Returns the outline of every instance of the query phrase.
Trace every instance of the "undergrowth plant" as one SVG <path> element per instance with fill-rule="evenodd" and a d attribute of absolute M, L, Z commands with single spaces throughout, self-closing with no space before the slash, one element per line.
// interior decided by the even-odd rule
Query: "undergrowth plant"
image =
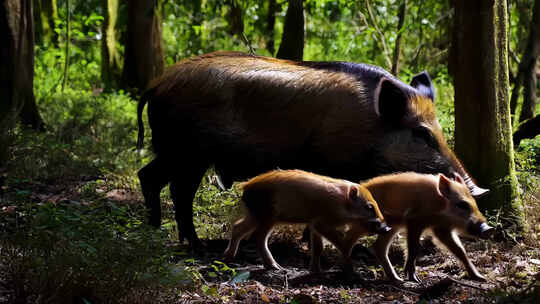
<path fill-rule="evenodd" d="M 15 212 L 0 214 L 0 258 L 4 261 L 0 266 L 4 268 L 15 290 L 16 300 L 34 301 L 38 303 L 71 303 L 76 300 L 94 303 L 116 303 L 129 302 L 130 295 L 135 292 L 142 298 L 153 298 L 165 289 L 175 287 L 186 288 L 191 282 L 191 277 L 184 270 L 169 261 L 173 251 L 167 246 L 167 235 L 162 231 L 151 228 L 142 223 L 144 209 L 137 206 L 123 206 L 108 202 L 84 205 L 71 202 L 59 204 L 48 203 L 37 205 L 30 203 L 19 203 Z"/>

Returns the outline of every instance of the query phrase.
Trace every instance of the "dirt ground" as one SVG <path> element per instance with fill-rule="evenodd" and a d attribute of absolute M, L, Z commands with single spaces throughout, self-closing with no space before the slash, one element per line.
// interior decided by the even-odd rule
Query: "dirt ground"
<path fill-rule="evenodd" d="M 469 256 L 480 272 L 488 278 L 488 282 L 479 282 L 468 280 L 464 270 L 456 259 L 450 253 L 435 247 L 429 241 L 424 243 L 422 254 L 417 263 L 417 271 L 422 281 L 421 283 L 408 282 L 394 283 L 385 280 L 383 271 L 377 264 L 374 257 L 366 247 L 360 244 L 355 247 L 353 254 L 355 262 L 355 274 L 351 277 L 345 276 L 340 269 L 340 258 L 337 251 L 329 246 L 325 250 L 322 266 L 324 271 L 319 274 L 312 274 L 308 271 L 310 257 L 306 245 L 296 241 L 280 241 L 269 244 L 270 249 L 278 263 L 285 268 L 286 272 L 264 270 L 252 244 L 243 242 L 236 260 L 226 265 L 236 270 L 235 275 L 216 273 L 216 264 L 227 244 L 226 240 L 208 241 L 206 251 L 192 260 L 191 269 L 200 273 L 204 283 L 202 288 L 181 294 L 179 302 L 192 303 L 419 303 L 525 303 L 530 300 L 534 303 L 540 303 L 539 278 L 538 271 L 540 264 L 538 248 L 524 247 L 524 245 L 511 245 L 489 241 L 473 241 L 463 240 Z M 390 256 L 393 264 L 401 275 L 401 267 L 404 262 L 404 255 L 397 241 L 392 247 Z"/>

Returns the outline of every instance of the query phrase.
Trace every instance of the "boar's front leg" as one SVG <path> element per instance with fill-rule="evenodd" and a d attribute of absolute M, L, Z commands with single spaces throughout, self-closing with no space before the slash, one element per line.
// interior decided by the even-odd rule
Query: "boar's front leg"
<path fill-rule="evenodd" d="M 410 281 L 418 282 L 419 284 L 420 280 L 416 273 L 416 259 L 418 255 L 420 247 L 420 237 L 424 229 L 422 226 L 417 223 L 408 223 L 407 230 L 407 246 L 408 250 L 407 259 L 404 269 L 405 274 Z"/>
<path fill-rule="evenodd" d="M 146 207 L 147 207 L 149 214 L 149 224 L 158 228 L 161 224 L 161 216 L 160 193 L 163 188 L 170 180 L 169 172 L 166 164 L 161 158 L 157 157 L 139 171 L 138 170 L 138 175 L 144 198 Z"/>
<path fill-rule="evenodd" d="M 434 228 L 433 231 L 438 240 L 443 244 L 462 262 L 466 269 L 470 278 L 474 280 L 481 281 L 486 281 L 485 277 L 480 274 L 472 263 L 467 256 L 464 248 L 459 238 L 455 233 L 450 230 L 446 228 Z"/>
<path fill-rule="evenodd" d="M 192 248 L 197 249 L 204 247 L 204 245 L 197 236 L 193 222 L 193 199 L 206 170 L 208 166 L 199 164 L 192 160 L 193 163 L 180 167 L 176 170 L 176 174 L 170 185 L 170 189 L 171 197 L 173 201 L 175 209 L 175 217 L 178 227 L 179 240 L 183 241 L 186 237 Z"/>

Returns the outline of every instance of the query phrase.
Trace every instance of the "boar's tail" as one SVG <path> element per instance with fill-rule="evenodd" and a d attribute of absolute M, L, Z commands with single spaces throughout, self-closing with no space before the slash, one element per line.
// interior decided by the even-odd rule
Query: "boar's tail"
<path fill-rule="evenodd" d="M 144 124 L 142 118 L 143 109 L 153 93 L 154 89 L 150 89 L 143 93 L 138 102 L 137 112 L 138 128 L 138 137 L 136 147 L 139 151 L 143 146 L 144 140 Z"/>

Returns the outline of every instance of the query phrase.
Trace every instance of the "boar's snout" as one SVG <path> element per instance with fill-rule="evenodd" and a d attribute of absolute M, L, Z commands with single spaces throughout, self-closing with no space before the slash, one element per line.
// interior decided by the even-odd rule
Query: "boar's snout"
<path fill-rule="evenodd" d="M 471 223 L 469 227 L 469 231 L 472 235 L 477 236 L 483 239 L 487 239 L 492 235 L 495 230 L 495 229 L 484 222 L 475 223 L 475 224 Z"/>
<path fill-rule="evenodd" d="M 368 220 L 368 230 L 372 233 L 382 234 L 387 232 L 391 230 L 391 226 L 390 228 L 385 222 L 383 222 L 379 219 Z"/>

